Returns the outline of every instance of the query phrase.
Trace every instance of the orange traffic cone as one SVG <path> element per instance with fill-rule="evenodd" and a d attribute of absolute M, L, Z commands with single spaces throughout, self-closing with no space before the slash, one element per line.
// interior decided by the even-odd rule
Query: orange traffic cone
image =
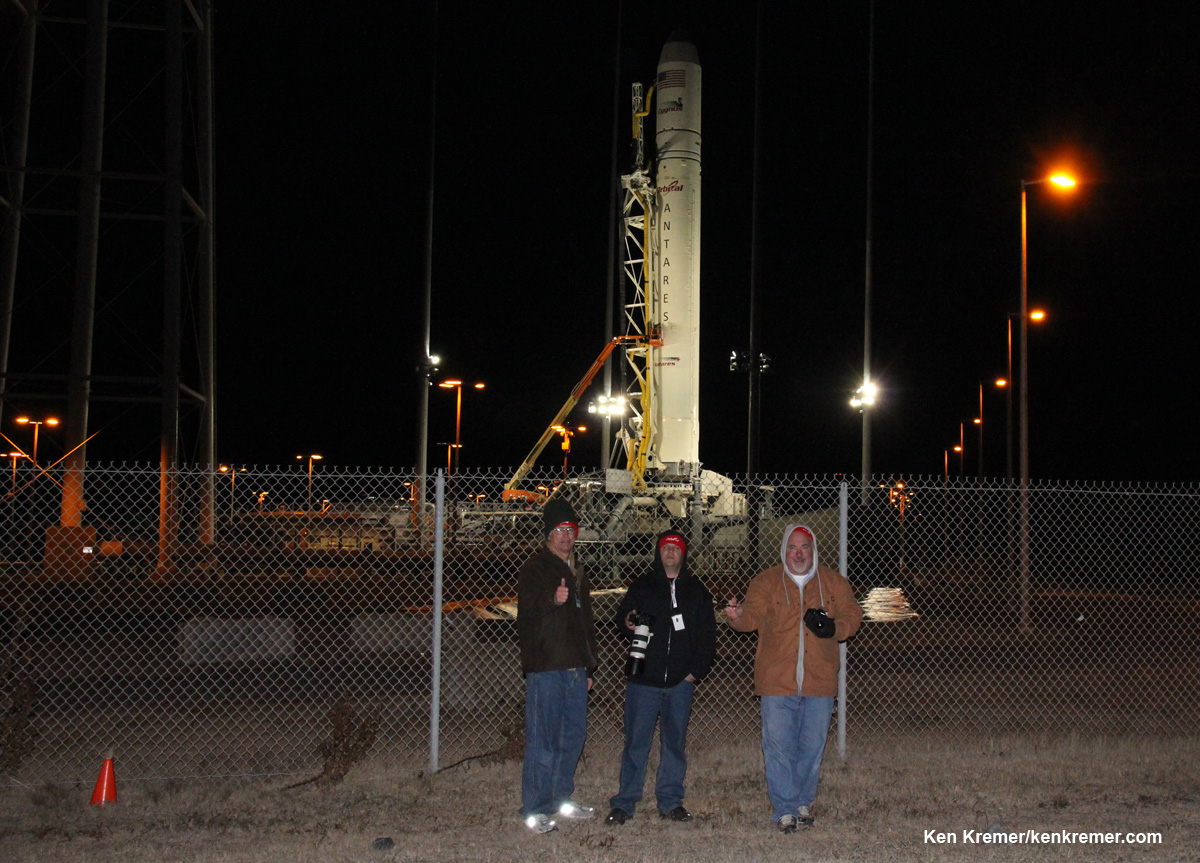
<path fill-rule="evenodd" d="M 101 806 L 110 802 L 115 803 L 117 799 L 112 753 L 109 751 L 104 754 L 104 760 L 91 800 L 91 805 Z"/>

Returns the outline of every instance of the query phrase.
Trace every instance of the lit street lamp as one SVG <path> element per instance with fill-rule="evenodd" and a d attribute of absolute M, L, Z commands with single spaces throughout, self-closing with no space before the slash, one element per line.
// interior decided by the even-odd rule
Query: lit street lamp
<path fill-rule="evenodd" d="M 964 423 L 960 422 L 960 437 L 958 445 L 954 446 L 954 451 L 959 454 L 960 460 L 960 482 L 965 476 L 965 462 L 964 439 Z"/>
<path fill-rule="evenodd" d="M 50 426 L 55 426 L 59 424 L 59 419 L 52 417 L 48 417 L 40 421 L 35 421 L 26 416 L 20 416 L 14 419 L 17 424 L 28 425 L 34 426 L 34 434 L 31 460 L 36 471 L 38 456 L 38 449 L 40 426 L 44 424 Z"/>
<path fill-rule="evenodd" d="M 562 439 L 561 448 L 564 454 L 563 471 L 564 469 L 564 479 L 567 479 L 568 462 L 571 444 L 571 439 L 575 434 L 587 431 L 586 426 L 579 425 L 573 430 L 561 425 L 554 425 L 551 429 L 559 434 Z"/>
<path fill-rule="evenodd" d="M 878 391 L 877 385 L 869 379 L 869 375 L 865 374 L 863 384 L 855 390 L 855 394 L 850 401 L 851 406 L 858 409 L 863 416 L 861 477 L 860 482 L 860 497 L 862 504 L 866 505 L 868 498 L 868 487 L 870 479 L 870 410 L 875 404 Z M 865 365 L 869 358 L 869 344 L 864 349 Z M 869 314 L 868 314 L 866 327 L 869 333 Z"/>
<path fill-rule="evenodd" d="M 223 473 L 229 473 L 231 482 L 230 509 L 230 524 L 232 525 L 234 517 L 234 513 L 235 497 L 234 497 L 236 477 L 237 473 L 246 471 L 244 467 L 235 469 L 232 465 L 227 465 L 223 464 L 219 466 L 219 471 Z"/>
<path fill-rule="evenodd" d="M 978 448 L 977 465 L 977 481 L 982 483 L 984 471 L 983 458 L 983 385 L 981 380 L 979 383 L 979 414 L 973 421 L 978 428 L 978 437 L 977 444 Z"/>
<path fill-rule="evenodd" d="M 21 452 L 10 452 L 3 455 L 12 459 L 12 487 L 10 501 L 11 506 L 11 498 L 16 496 L 16 487 L 17 461 L 22 458 L 26 458 L 25 454 Z"/>
<path fill-rule="evenodd" d="M 448 475 L 452 474 L 452 465 L 454 461 L 454 455 L 456 451 L 461 446 L 452 442 L 439 442 L 436 446 L 445 446 L 447 449 L 447 473 Z"/>
<path fill-rule="evenodd" d="M 324 457 L 316 453 L 308 456 L 299 455 L 295 456 L 297 460 L 303 460 L 307 457 L 308 489 L 308 493 L 306 507 L 306 514 L 311 516 L 312 480 L 314 461 L 320 460 Z"/>
<path fill-rule="evenodd" d="M 1013 358 L 1012 320 L 1017 313 L 1009 313 L 1007 317 L 1007 377 L 995 381 L 995 387 L 1006 389 L 1006 479 L 1011 482 L 1013 475 Z M 1028 319 L 1035 323 L 1040 323 L 1046 318 L 1046 312 L 1040 309 L 1034 309 L 1029 312 Z"/>
<path fill-rule="evenodd" d="M 456 426 L 455 441 L 453 447 L 453 470 L 451 471 L 448 458 L 448 473 L 458 473 L 460 461 L 459 454 L 461 447 L 462 388 L 464 383 L 459 380 L 448 380 L 440 383 L 438 387 L 456 390 Z M 482 383 L 475 383 L 473 388 L 481 390 L 486 386 Z"/>
<path fill-rule="evenodd" d="M 889 488 L 889 502 L 891 507 L 898 510 L 899 532 L 899 568 L 902 573 L 906 570 L 905 545 L 905 522 L 907 506 L 914 494 L 906 489 L 906 484 L 902 481 L 898 481 Z M 887 487 L 884 483 L 879 487 Z"/>
<path fill-rule="evenodd" d="M 1029 474 L 1028 433 L 1028 364 L 1027 333 L 1029 316 L 1027 274 L 1028 254 L 1027 231 L 1027 187 L 1049 182 L 1061 188 L 1070 188 L 1076 185 L 1075 180 L 1062 174 L 1032 181 L 1021 180 L 1020 212 L 1021 242 L 1019 361 L 1020 371 L 1019 448 L 1019 472 L 1020 494 L 1019 517 L 1019 554 L 1021 603 L 1020 618 L 1022 631 L 1027 632 L 1031 631 L 1030 612 L 1030 568 L 1029 503 L 1028 496 Z"/>

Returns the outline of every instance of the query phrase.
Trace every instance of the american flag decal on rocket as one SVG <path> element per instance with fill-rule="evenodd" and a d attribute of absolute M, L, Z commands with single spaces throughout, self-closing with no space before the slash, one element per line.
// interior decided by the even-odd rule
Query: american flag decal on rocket
<path fill-rule="evenodd" d="M 681 69 L 660 71 L 658 75 L 657 86 L 660 91 L 665 89 L 674 88 L 682 88 L 686 86 L 686 71 Z"/>

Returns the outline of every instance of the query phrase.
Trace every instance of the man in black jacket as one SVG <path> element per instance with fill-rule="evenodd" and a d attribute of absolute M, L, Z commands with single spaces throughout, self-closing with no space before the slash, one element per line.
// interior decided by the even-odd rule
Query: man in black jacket
<path fill-rule="evenodd" d="M 586 738 L 587 700 L 598 662 L 589 583 L 573 552 L 578 532 L 578 518 L 570 505 L 555 498 L 546 503 L 543 513 L 545 544 L 518 572 L 518 606 L 517 625 L 522 667 L 526 683 L 525 740 L 521 814 L 527 827 L 537 834 L 557 830 L 555 818 L 591 818 L 594 808 L 572 801 L 575 772 Z"/>
<path fill-rule="evenodd" d="M 686 538 L 674 530 L 658 536 L 652 569 L 632 583 L 615 616 L 619 625 L 624 624 L 627 635 L 632 635 L 636 624 L 653 619 L 640 673 L 635 670 L 628 679 L 624 716 L 625 742 L 620 773 L 620 790 L 611 800 L 606 824 L 619 825 L 632 818 L 638 801 L 642 798 L 647 761 L 656 721 L 660 732 L 660 762 L 654 787 L 660 817 L 681 822 L 692 820 L 683 803 L 686 766 L 685 745 L 695 683 L 708 672 L 715 653 L 715 621 L 712 596 L 705 586 L 688 570 Z"/>

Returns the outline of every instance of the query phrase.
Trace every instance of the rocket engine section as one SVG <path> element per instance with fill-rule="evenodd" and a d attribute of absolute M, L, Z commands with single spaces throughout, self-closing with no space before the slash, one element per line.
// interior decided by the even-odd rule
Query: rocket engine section
<path fill-rule="evenodd" d="M 651 371 L 659 398 L 660 416 L 655 418 L 660 432 L 657 454 L 664 466 L 674 466 L 680 474 L 699 473 L 699 366 L 701 175 L 701 70 L 696 47 L 674 35 L 663 48 L 657 69 L 655 109 L 657 164 L 656 183 L 659 205 L 656 239 L 659 265 L 652 277 L 659 281 L 657 317 L 662 326 L 662 347 L 654 349 Z"/>

